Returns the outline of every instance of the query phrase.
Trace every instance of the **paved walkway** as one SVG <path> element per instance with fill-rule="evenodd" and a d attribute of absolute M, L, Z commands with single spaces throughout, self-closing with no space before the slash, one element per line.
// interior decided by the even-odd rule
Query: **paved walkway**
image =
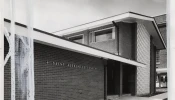
<path fill-rule="evenodd" d="M 110 96 L 108 100 L 163 100 L 167 98 L 167 92 L 165 93 L 160 94 L 150 97 L 143 97 L 129 96 L 116 97 L 112 98 Z"/>
<path fill-rule="evenodd" d="M 164 93 L 150 97 L 152 100 L 162 100 L 168 97 L 167 95 L 167 91 L 166 93 Z"/>

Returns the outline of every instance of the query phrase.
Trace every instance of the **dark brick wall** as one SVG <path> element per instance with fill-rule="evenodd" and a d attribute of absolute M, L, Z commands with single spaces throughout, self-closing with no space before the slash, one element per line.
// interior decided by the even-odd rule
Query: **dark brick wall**
<path fill-rule="evenodd" d="M 157 64 L 156 67 L 161 68 L 167 68 L 167 51 L 165 50 L 160 50 L 160 64 Z"/>
<path fill-rule="evenodd" d="M 162 68 L 167 68 L 167 52 L 165 48 L 164 50 L 160 50 L 160 64 L 156 64 L 158 65 L 155 67 Z M 165 42 L 166 45 L 167 43 L 167 36 L 166 32 L 167 32 L 165 24 L 164 26 L 160 26 L 159 29 Z"/>
<path fill-rule="evenodd" d="M 104 98 L 104 68 L 101 59 L 69 51 L 52 47 L 36 43 L 35 44 L 35 58 L 34 62 L 35 66 L 35 99 L 38 100 L 96 100 Z M 9 60 L 5 67 L 4 72 L 4 92 L 5 100 L 10 100 L 11 98 L 11 81 L 10 58 Z M 5 55 L 7 54 L 8 50 L 8 44 L 6 39 L 5 41 Z M 72 64 L 71 66 L 62 66 L 57 64 L 59 63 Z M 19 92 L 20 92 L 18 88 L 16 88 L 17 90 L 16 89 L 17 96 L 16 94 L 16 99 L 19 99 Z"/>
<path fill-rule="evenodd" d="M 48 46 L 41 44 L 35 43 L 35 69 L 35 99 L 38 100 L 98 100 L 104 98 L 104 67 L 103 67 L 101 59 L 81 54 L 61 49 Z M 73 64 L 71 65 L 66 65 L 68 64 Z M 65 64 L 63 67 L 63 63 Z"/>
<path fill-rule="evenodd" d="M 167 35 L 166 20 L 166 14 L 163 15 L 157 16 L 156 15 L 155 19 L 158 25 L 160 32 L 161 33 L 166 45 L 167 45 Z M 160 58 L 160 64 L 157 64 L 156 67 L 161 68 L 167 68 L 167 51 L 165 48 L 164 50 L 160 50 L 160 56 L 159 54 Z"/>
<path fill-rule="evenodd" d="M 10 58 L 4 68 L 4 100 L 11 100 L 11 73 L 10 62 Z M 4 38 L 4 58 L 7 54 L 9 49 L 9 45 L 5 37 Z"/>

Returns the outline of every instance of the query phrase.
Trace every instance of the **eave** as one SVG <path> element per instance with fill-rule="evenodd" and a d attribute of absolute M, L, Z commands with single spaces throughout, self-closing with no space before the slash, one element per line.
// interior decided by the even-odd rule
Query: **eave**
<path fill-rule="evenodd" d="M 78 32 L 94 28 L 110 24 L 113 22 L 131 22 L 129 23 L 139 22 L 143 23 L 150 34 L 153 38 L 153 41 L 158 50 L 163 49 L 167 48 L 166 47 L 165 43 L 159 30 L 154 18 L 152 17 L 147 16 L 132 12 L 128 12 L 126 13 L 125 13 L 113 16 L 99 20 L 88 23 L 81 25 L 77 26 L 62 30 L 55 32 L 52 33 L 55 35 L 62 36 L 76 33 L 77 32 Z"/>

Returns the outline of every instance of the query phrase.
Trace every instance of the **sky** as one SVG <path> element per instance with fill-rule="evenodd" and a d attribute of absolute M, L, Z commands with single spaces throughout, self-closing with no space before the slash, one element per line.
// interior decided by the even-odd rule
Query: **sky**
<path fill-rule="evenodd" d="M 64 29 L 82 24 L 100 19 L 111 16 L 130 11 L 142 14 L 149 16 L 155 16 L 163 14 L 167 13 L 166 12 L 166 0 L 33 0 L 33 24 L 35 28 L 48 32 L 53 32 L 58 31 Z M 16 0 L 15 7 L 15 21 L 24 24 L 26 24 L 27 15 L 26 10 L 26 0 Z M 10 0 L 5 0 L 5 18 L 10 19 Z"/>

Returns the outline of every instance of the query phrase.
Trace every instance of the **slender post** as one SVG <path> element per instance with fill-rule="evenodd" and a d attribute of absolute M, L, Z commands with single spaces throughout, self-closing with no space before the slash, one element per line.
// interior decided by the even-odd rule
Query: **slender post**
<path fill-rule="evenodd" d="M 0 100 L 4 100 L 4 35 L 3 30 L 4 32 L 3 28 L 4 30 L 4 10 L 3 12 L 4 8 L 4 0 L 0 0 Z"/>
<path fill-rule="evenodd" d="M 29 75 L 28 79 L 29 81 L 28 90 L 29 88 L 28 93 L 29 91 L 28 95 L 29 94 L 27 98 L 29 98 L 26 100 L 34 100 L 34 93 L 35 95 L 34 91 L 35 93 L 34 84 L 34 43 L 32 35 L 33 35 L 33 0 L 27 0 L 27 24 L 29 40 L 29 45 L 30 51 L 28 61 L 29 59 Z"/>
<path fill-rule="evenodd" d="M 11 31 L 11 38 L 10 36 L 11 40 L 10 43 L 11 41 L 11 100 L 15 100 L 15 0 L 10 0 L 10 6 L 11 20 L 11 29 L 10 27 Z"/>
<path fill-rule="evenodd" d="M 175 15 L 174 11 L 175 13 L 175 8 L 174 3 L 175 5 L 175 0 L 168 0 L 167 7 L 168 7 L 167 22 L 168 20 L 167 27 L 167 59 L 168 73 L 167 71 L 168 75 L 168 100 L 174 100 L 175 96 L 174 94 L 175 92 L 175 68 L 174 64 L 175 66 L 175 60 L 174 62 L 175 58 L 175 27 L 174 29 L 175 23 L 174 24 L 175 20 Z"/>
<path fill-rule="evenodd" d="M 103 63 L 104 67 L 104 100 L 107 100 L 107 60 L 102 58 Z"/>
<path fill-rule="evenodd" d="M 105 87 L 105 91 L 104 94 L 105 100 L 107 100 L 107 65 L 104 65 L 105 71 L 105 85 L 104 83 Z"/>
<path fill-rule="evenodd" d="M 119 96 L 121 96 L 123 91 L 123 66 L 122 68 L 123 65 L 120 61 L 120 91 Z"/>

